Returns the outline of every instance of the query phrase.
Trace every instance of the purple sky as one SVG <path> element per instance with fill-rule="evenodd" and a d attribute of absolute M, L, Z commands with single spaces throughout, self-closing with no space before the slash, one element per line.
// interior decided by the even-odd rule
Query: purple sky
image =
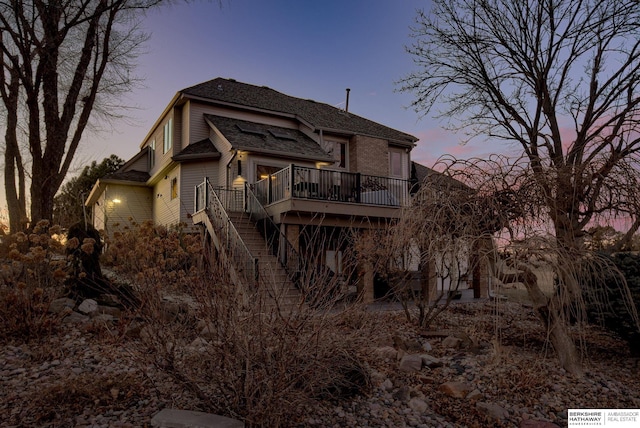
<path fill-rule="evenodd" d="M 325 0 L 309 1 L 287 0 L 223 0 L 172 5 L 150 12 L 143 22 L 150 36 L 147 46 L 148 53 L 140 58 L 137 74 L 144 78 L 145 87 L 135 91 L 123 102 L 140 108 L 127 114 L 135 118 L 136 126 L 124 120 L 114 124 L 114 130 L 109 129 L 94 135 L 87 135 L 77 158 L 79 167 L 91 160 L 99 160 L 113 153 L 127 160 L 137 152 L 141 141 L 157 118 L 178 90 L 218 77 L 232 78 L 247 83 L 267 86 L 292 96 L 311 99 L 344 108 L 345 88 L 351 88 L 349 111 L 416 136 L 421 140 L 412 155 L 413 159 L 431 165 L 440 156 L 448 153 L 463 157 L 485 154 L 481 141 L 465 146 L 458 144 L 462 138 L 442 129 L 443 122 L 417 114 L 409 108 L 413 94 L 396 92 L 396 82 L 413 69 L 412 59 L 405 51 L 405 46 L 411 43 L 409 26 L 413 25 L 416 9 L 429 7 L 428 0 Z"/>

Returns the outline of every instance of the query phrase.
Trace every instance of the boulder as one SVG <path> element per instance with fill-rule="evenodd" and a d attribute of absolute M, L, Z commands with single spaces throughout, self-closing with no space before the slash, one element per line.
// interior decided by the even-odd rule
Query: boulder
<path fill-rule="evenodd" d="M 93 313 L 97 311 L 98 307 L 97 301 L 93 299 L 86 299 L 82 301 L 82 302 L 78 307 L 78 311 L 84 314 L 88 315 Z"/>
<path fill-rule="evenodd" d="M 244 422 L 226 417 L 197 411 L 192 411 L 173 409 L 163 409 L 151 418 L 151 426 L 161 428 L 244 428 Z"/>
<path fill-rule="evenodd" d="M 403 371 L 410 372 L 419 372 L 422 368 L 422 359 L 420 355 L 404 355 L 400 361 L 399 365 L 399 369 Z"/>

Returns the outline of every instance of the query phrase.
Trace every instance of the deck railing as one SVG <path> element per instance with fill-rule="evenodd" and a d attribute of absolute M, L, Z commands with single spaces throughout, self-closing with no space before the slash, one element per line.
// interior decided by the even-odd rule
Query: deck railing
<path fill-rule="evenodd" d="M 225 248 L 228 259 L 233 262 L 239 275 L 249 284 L 255 283 L 258 277 L 258 259 L 251 254 L 226 212 L 242 210 L 244 204 L 243 191 L 219 189 L 213 188 L 207 179 L 202 183 L 196 186 L 195 205 L 195 213 L 207 208 L 209 218 L 215 230 L 221 246 Z"/>
<path fill-rule="evenodd" d="M 298 252 L 267 213 L 257 196 L 251 188 L 252 186 L 246 185 L 246 211 L 253 222 L 255 223 L 258 230 L 265 240 L 271 254 L 277 257 L 280 263 L 284 268 L 291 280 L 295 283 L 299 282 L 301 272 L 303 267 L 303 262 Z"/>
<path fill-rule="evenodd" d="M 262 205 L 266 205 L 292 197 L 304 199 L 320 200 L 395 207 L 407 206 L 410 202 L 410 181 L 403 179 L 313 168 L 291 165 L 257 182 L 254 186 L 256 196 Z"/>

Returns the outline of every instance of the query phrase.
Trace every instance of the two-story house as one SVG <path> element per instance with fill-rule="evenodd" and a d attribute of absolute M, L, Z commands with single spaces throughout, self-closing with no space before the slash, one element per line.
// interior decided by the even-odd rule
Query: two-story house
<path fill-rule="evenodd" d="M 346 233 L 364 233 L 384 226 L 398 217 L 402 206 L 409 204 L 411 164 L 410 154 L 417 141 L 415 137 L 326 104 L 290 96 L 266 87 L 256 86 L 229 79 L 218 78 L 179 91 L 164 110 L 140 145 L 140 151 L 119 171 L 97 181 L 85 204 L 93 207 L 93 225 L 110 232 L 116 223 L 125 224 L 131 217 L 139 222 L 148 219 L 167 225 L 182 223 L 201 225 L 217 254 L 235 266 L 236 278 L 250 281 L 267 275 L 264 266 L 271 266 L 270 275 L 280 275 L 272 262 L 277 259 L 285 267 L 287 278 L 300 282 L 301 271 L 318 270 L 302 262 L 310 260 L 334 276 L 356 282 L 360 293 L 367 301 L 373 297 L 374 272 L 368 266 L 360 266 L 356 275 L 343 272 Z M 262 239 L 249 235 L 259 229 Z"/>

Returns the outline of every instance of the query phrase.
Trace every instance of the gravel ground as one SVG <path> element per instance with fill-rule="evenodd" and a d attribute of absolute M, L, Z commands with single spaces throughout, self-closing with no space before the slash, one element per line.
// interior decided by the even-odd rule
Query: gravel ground
<path fill-rule="evenodd" d="M 429 332 L 420 331 L 397 311 L 375 312 L 381 339 L 365 351 L 372 374 L 372 389 L 365 395 L 338 402 L 320 402 L 304 416 L 302 425 L 317 427 L 404 427 L 453 427 L 464 426 L 547 427 L 567 425 L 567 409 L 572 408 L 640 408 L 640 381 L 638 360 L 629 356 L 625 343 L 609 336 L 596 328 L 589 328 L 583 336 L 582 347 L 585 352 L 585 377 L 573 377 L 560 368 L 551 349 L 544 347 L 544 334 L 531 309 L 518 303 L 475 302 L 454 305 Z M 55 333 L 27 343 L 11 342 L 0 347 L 0 427 L 149 427 L 152 416 L 164 407 L 203 411 L 201 403 L 191 392 L 150 364 L 139 338 L 123 337 L 116 326 L 87 323 L 65 323 Z M 414 370 L 400 367 L 408 356 L 424 356 L 422 365 Z"/>

